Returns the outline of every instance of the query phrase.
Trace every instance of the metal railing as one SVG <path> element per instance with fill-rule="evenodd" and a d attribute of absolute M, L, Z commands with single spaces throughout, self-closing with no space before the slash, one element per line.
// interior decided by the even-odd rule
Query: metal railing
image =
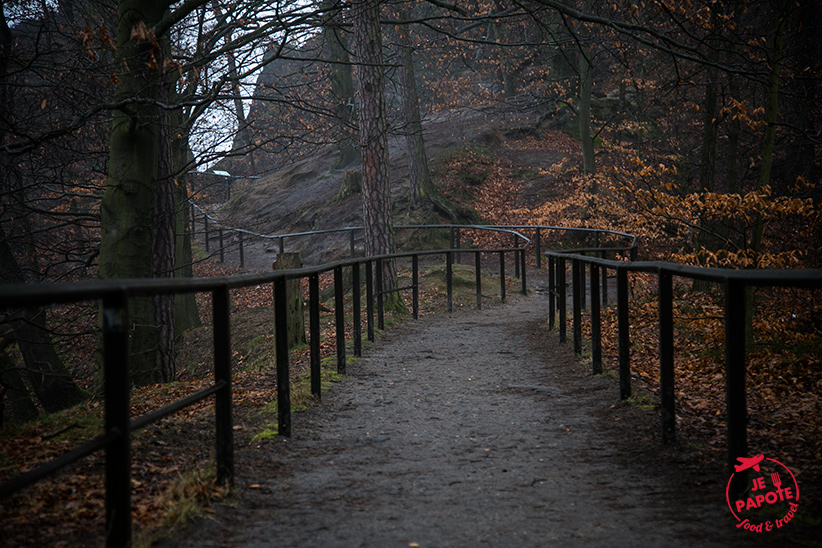
<path fill-rule="evenodd" d="M 230 290 L 264 284 L 273 285 L 275 326 L 287 326 L 287 281 L 308 278 L 309 334 L 311 391 L 320 397 L 320 306 L 319 275 L 333 271 L 337 372 L 346 373 L 345 316 L 343 270 L 351 269 L 352 284 L 353 352 L 359 357 L 362 346 L 362 319 L 361 270 L 365 273 L 367 338 L 374 341 L 374 303 L 376 307 L 378 329 L 384 329 L 384 292 L 382 288 L 382 262 L 411 258 L 412 282 L 410 286 L 390 291 L 412 291 L 412 313 L 416 320 L 419 312 L 419 258 L 440 255 L 446 257 L 446 296 L 448 312 L 453 310 L 453 265 L 457 253 L 475 256 L 477 306 L 481 307 L 480 255 L 499 254 L 500 297 L 505 300 L 506 278 L 506 256 L 513 255 L 523 294 L 526 290 L 526 250 L 531 240 L 516 231 L 501 227 L 437 225 L 405 228 L 448 229 L 453 234 L 461 229 L 483 230 L 511 234 L 517 245 L 487 249 L 454 249 L 453 244 L 447 249 L 398 253 L 389 255 L 349 259 L 313 267 L 221 278 L 111 280 L 49 285 L 0 285 L 0 308 L 7 310 L 89 301 L 98 302 L 102 329 L 102 355 L 104 410 L 104 430 L 101 435 L 77 448 L 0 486 L 0 499 L 5 499 L 79 459 L 101 450 L 105 452 L 105 474 L 106 546 L 111 547 L 128 546 L 131 540 L 131 433 L 210 396 L 215 395 L 215 454 L 217 482 L 230 485 L 234 476 L 231 345 Z M 130 394 L 128 336 L 128 302 L 135 297 L 203 292 L 211 294 L 213 330 L 214 384 L 167 406 L 136 418 L 130 418 Z M 278 433 L 284 436 L 291 436 L 290 378 L 287 328 L 278 328 L 275 333 L 277 382 Z"/>
<path fill-rule="evenodd" d="M 362 237 L 363 227 L 348 227 L 281 234 L 266 234 L 235 227 L 226 226 L 191 201 L 190 222 L 190 233 L 194 238 L 202 234 L 205 251 L 210 256 L 219 257 L 220 262 L 225 262 L 225 252 L 236 245 L 238 252 L 238 263 L 241 268 L 245 267 L 245 247 L 253 238 L 277 243 L 277 252 L 281 254 L 297 246 L 286 247 L 287 242 L 318 236 L 337 234 L 346 234 L 348 241 L 348 255 L 351 259 L 357 256 L 357 239 Z M 545 236 L 553 232 L 561 234 L 563 240 L 567 240 L 568 235 L 580 235 L 586 238 L 592 236 L 591 247 L 601 249 L 601 239 L 608 236 L 628 241 L 626 248 L 633 249 L 632 258 L 635 258 L 637 240 L 635 235 L 612 230 L 577 227 L 569 227 L 545 225 L 456 225 L 439 224 L 435 225 L 396 225 L 392 228 L 396 231 L 413 230 L 448 230 L 449 249 L 462 249 L 462 236 L 466 231 L 479 230 L 510 234 L 513 247 L 518 247 L 521 238 L 527 247 L 533 247 L 537 268 L 541 268 L 543 246 L 545 245 Z M 520 263 L 515 262 L 515 276 L 519 276 Z M 217 247 L 213 252 L 211 242 L 213 238 L 217 238 Z M 197 231 L 198 213 L 201 220 L 202 230 Z M 461 263 L 461 252 L 454 256 L 457 263 Z M 530 239 L 522 234 L 527 231 L 532 235 Z"/>
<path fill-rule="evenodd" d="M 633 272 L 655 273 L 658 283 L 658 309 L 660 362 L 659 367 L 661 422 L 663 444 L 676 441 L 675 418 L 673 278 L 678 277 L 721 284 L 724 290 L 725 348 L 727 432 L 727 459 L 729 470 L 736 462 L 736 457 L 747 455 L 746 348 L 745 331 L 745 287 L 822 288 L 822 270 L 737 270 L 696 267 L 656 261 L 628 262 L 605 259 L 602 249 L 579 250 L 545 253 L 549 262 L 549 328 L 553 329 L 558 322 L 560 342 L 566 342 L 567 283 L 566 278 L 567 263 L 571 262 L 573 348 L 575 353 L 582 352 L 582 315 L 586 283 L 589 287 L 590 301 L 592 370 L 595 375 L 602 372 L 601 311 L 603 292 L 607 290 L 607 270 L 616 272 L 619 397 L 624 400 L 631 396 L 629 301 L 628 273 Z M 597 253 L 599 257 L 585 256 L 582 252 Z M 620 253 L 631 252 L 626 249 L 612 250 Z M 585 265 L 590 271 L 586 278 Z"/>

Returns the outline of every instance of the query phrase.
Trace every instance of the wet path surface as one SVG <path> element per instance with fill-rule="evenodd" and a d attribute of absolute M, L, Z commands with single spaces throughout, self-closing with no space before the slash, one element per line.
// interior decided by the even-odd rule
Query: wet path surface
<path fill-rule="evenodd" d="M 490 546 L 743 546 L 755 539 L 735 529 L 724 502 L 724 486 L 714 484 L 706 491 L 693 486 L 699 481 L 681 477 L 674 468 L 650 465 L 656 443 L 631 446 L 633 409 L 616 406 L 616 378 L 592 378 L 566 348 L 539 327 L 545 320 L 546 298 L 536 295 L 486 310 L 466 311 L 414 323 L 383 335 L 375 346 L 364 349 L 364 358 L 349 366 L 349 376 L 324 395 L 322 406 L 294 415 L 294 437 L 261 445 L 266 458 L 252 471 L 237 465 L 242 502 L 236 508 L 224 508 L 198 525 L 196 531 L 174 546 L 459 547 Z"/>

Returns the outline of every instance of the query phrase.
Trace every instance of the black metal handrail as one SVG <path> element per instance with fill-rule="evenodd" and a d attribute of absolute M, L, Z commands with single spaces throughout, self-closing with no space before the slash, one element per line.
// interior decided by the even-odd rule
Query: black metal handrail
<path fill-rule="evenodd" d="M 655 273 L 658 279 L 660 370 L 660 406 L 663 444 L 675 441 L 674 338 L 673 309 L 673 277 L 702 280 L 722 284 L 724 289 L 727 434 L 727 463 L 729 470 L 736 462 L 736 457 L 747 455 L 747 409 L 745 379 L 746 375 L 745 355 L 746 351 L 744 308 L 746 286 L 771 287 L 822 288 L 822 270 L 739 270 L 698 267 L 658 261 L 626 262 L 582 255 L 565 250 L 545 252 L 549 262 L 549 328 L 553 329 L 558 315 L 560 342 L 566 342 L 566 263 L 570 260 L 572 268 L 573 350 L 581 353 L 581 317 L 586 282 L 589 286 L 590 297 L 592 370 L 594 374 L 602 373 L 600 312 L 603 292 L 607 287 L 607 270 L 616 272 L 619 388 L 620 400 L 631 397 L 629 307 L 628 272 Z M 589 266 L 589 277 L 585 275 L 585 264 Z"/>
<path fill-rule="evenodd" d="M 239 264 L 241 268 L 245 266 L 244 251 L 245 246 L 251 238 L 273 241 L 277 241 L 279 254 L 286 252 L 286 240 L 343 233 L 348 234 L 349 244 L 349 257 L 356 257 L 356 240 L 358 233 L 363 231 L 363 227 L 347 227 L 280 234 L 267 234 L 225 225 L 191 201 L 190 232 L 194 236 L 202 233 L 206 253 L 218 255 L 221 262 L 225 262 L 225 252 L 227 248 L 226 241 L 227 234 L 235 234 L 239 258 Z M 600 236 L 610 235 L 629 240 L 626 249 L 632 249 L 631 258 L 636 259 L 637 237 L 631 234 L 607 229 L 545 225 L 468 225 L 433 224 L 429 225 L 394 225 L 394 230 L 422 230 L 445 229 L 449 230 L 449 247 L 453 249 L 461 249 L 461 231 L 472 229 L 512 234 L 513 247 L 518 247 L 520 240 L 524 241 L 526 246 L 534 243 L 537 268 L 541 268 L 542 252 L 542 235 L 547 231 L 588 234 L 593 236 L 594 247 L 586 249 L 593 250 L 603 249 L 599 244 Z M 210 244 L 212 232 L 216 232 L 219 244 L 218 249 L 212 253 Z M 201 213 L 203 229 L 200 233 L 196 228 L 197 211 Z M 533 232 L 533 241 L 520 233 L 527 230 Z M 515 263 L 515 275 L 519 275 L 519 263 Z M 457 254 L 456 259 L 459 264 L 461 254 Z"/>
<path fill-rule="evenodd" d="M 523 292 L 526 292 L 526 249 L 531 240 L 511 229 L 488 226 L 429 225 L 422 228 L 477 229 L 511 233 L 516 241 L 512 247 L 455 250 L 453 245 L 448 249 L 408 252 L 344 260 L 313 267 L 219 278 L 177 279 L 134 279 L 34 285 L 0 285 L 0 308 L 7 310 L 86 301 L 99 302 L 103 345 L 104 434 L 83 445 L 0 486 L 0 499 L 7 498 L 69 464 L 100 450 L 105 451 L 106 543 L 108 547 L 128 546 L 131 539 L 131 433 L 210 396 L 215 395 L 216 472 L 218 482 L 231 484 L 234 477 L 230 304 L 229 290 L 264 284 L 273 285 L 275 326 L 287 326 L 287 280 L 308 278 L 311 388 L 313 394 L 320 396 L 319 275 L 330 271 L 334 274 L 337 370 L 344 374 L 346 365 L 344 310 L 343 269 L 352 270 L 353 344 L 355 356 L 361 353 L 361 299 L 360 270 L 365 267 L 367 338 L 374 341 L 374 301 L 377 305 L 378 329 L 384 329 L 383 296 L 381 279 L 381 263 L 410 257 L 412 264 L 412 286 L 412 306 L 414 319 L 419 315 L 419 258 L 426 256 L 445 255 L 447 272 L 447 310 L 452 311 L 454 257 L 459 253 L 475 254 L 477 306 L 481 307 L 480 255 L 497 253 L 500 258 L 500 296 L 505 299 L 505 256 L 512 253 Z M 211 292 L 212 300 L 214 355 L 214 383 L 167 406 L 136 418 L 130 418 L 130 388 L 128 368 L 128 301 L 134 296 Z M 285 437 L 291 434 L 289 358 L 286 329 L 277 328 L 276 335 L 278 432 Z"/>

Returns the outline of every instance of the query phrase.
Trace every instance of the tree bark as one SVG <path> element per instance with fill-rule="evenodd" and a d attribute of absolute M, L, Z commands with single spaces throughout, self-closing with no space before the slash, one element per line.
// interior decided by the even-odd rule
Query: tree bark
<path fill-rule="evenodd" d="M 593 70 L 590 49 L 581 45 L 578 50 L 579 84 L 577 115 L 583 158 L 583 170 L 585 175 L 594 175 L 596 172 L 593 137 L 591 131 L 591 104 L 593 80 Z M 592 193 L 596 193 L 595 182 L 591 189 Z"/>
<path fill-rule="evenodd" d="M 517 93 L 516 82 L 514 72 L 511 67 L 511 60 L 505 46 L 500 45 L 496 48 L 499 63 L 498 72 L 503 90 L 503 96 L 507 98 L 514 97 Z M 493 37 L 497 44 L 504 44 L 507 40 L 504 32 L 501 23 L 495 21 L 490 24 L 490 30 Z M 494 8 L 498 11 L 503 11 L 506 7 L 503 2 L 496 0 Z"/>
<path fill-rule="evenodd" d="M 766 98 L 766 126 L 759 183 L 759 188 L 764 188 L 770 184 L 770 179 L 776 135 L 776 126 L 778 111 L 779 82 L 784 43 L 785 16 L 787 5 L 787 0 L 780 0 L 777 16 L 773 52 L 769 74 Z M 745 293 L 746 297 L 745 308 L 746 341 L 749 345 L 754 343 L 753 322 L 754 298 L 753 287 L 747 286 Z M 754 226 L 750 244 L 750 248 L 755 255 L 759 255 L 764 234 L 765 222 L 758 216 L 756 225 Z"/>
<path fill-rule="evenodd" d="M 191 226 L 190 211 L 190 205 L 184 175 L 180 175 L 175 188 L 176 228 L 176 263 L 175 276 L 179 278 L 193 278 L 193 271 L 192 235 L 189 230 Z M 187 293 L 175 295 L 175 310 L 174 314 L 175 330 L 175 336 L 179 337 L 187 330 L 202 325 L 194 293 Z M 185 163 L 175 162 L 175 166 L 185 166 Z"/>
<path fill-rule="evenodd" d="M 45 312 L 38 308 L 12 314 L 7 319 L 13 327 L 12 336 L 20 349 L 32 389 L 44 410 L 54 412 L 70 407 L 82 401 L 83 393 L 77 386 L 54 348 L 46 327 Z M 6 240 L 5 232 L 0 225 L 0 283 L 25 283 L 24 275 Z"/>
<path fill-rule="evenodd" d="M 156 102 L 158 96 L 162 66 L 158 63 L 161 53 L 148 29 L 161 19 L 168 3 L 158 0 L 120 0 L 118 8 L 116 76 L 115 102 L 136 98 L 144 100 L 114 112 L 111 131 L 108 182 L 101 205 L 101 244 L 98 272 L 101 279 L 138 278 L 151 278 L 154 273 L 153 262 L 155 206 L 157 187 L 160 130 Z M 157 338 L 152 298 L 135 298 L 130 301 L 130 329 L 131 379 L 138 386 L 156 382 Z"/>
<path fill-rule="evenodd" d="M 16 422 L 24 422 L 30 420 L 38 415 L 38 411 L 31 398 L 18 368 L 4 350 L 0 350 L 0 386 L 2 390 L 0 394 L 0 428 L 2 428 L 6 417 L 6 401 L 12 417 Z"/>
<path fill-rule="evenodd" d="M 353 76 L 352 66 L 344 34 L 341 28 L 342 18 L 341 8 L 336 7 L 333 0 L 323 0 L 322 7 L 326 12 L 323 24 L 323 35 L 331 64 L 330 80 L 334 106 L 334 112 L 340 131 L 339 151 L 340 155 L 338 159 L 334 164 L 334 169 L 339 169 L 354 163 L 358 158 L 358 154 L 355 146 L 352 128 L 356 119 Z"/>
<path fill-rule="evenodd" d="M 357 67 L 357 88 L 362 166 L 363 201 L 363 213 L 365 233 L 365 252 L 370 256 L 393 253 L 394 248 L 390 201 L 389 162 L 387 139 L 387 126 L 384 91 L 384 78 L 382 54 L 382 35 L 379 20 L 379 4 L 377 0 L 357 0 L 352 3 L 352 18 L 356 43 Z M 380 290 L 396 287 L 396 273 L 390 261 L 384 261 L 383 286 Z"/>
<path fill-rule="evenodd" d="M 159 109 L 158 177 L 156 186 L 154 247 L 153 252 L 154 277 L 167 279 L 174 278 L 176 253 L 176 222 L 174 167 L 174 156 L 172 148 L 172 136 L 171 117 L 167 111 Z M 175 307 L 175 295 L 157 295 L 153 297 L 154 303 L 154 318 L 157 329 L 156 373 L 158 381 L 169 382 L 176 377 L 175 355 L 175 323 L 174 319 Z M 170 104 L 170 86 L 175 85 L 164 76 L 159 95 L 161 103 Z"/>
<path fill-rule="evenodd" d="M 413 61 L 413 53 L 409 36 L 410 30 L 407 25 L 400 28 L 397 38 L 401 61 L 401 65 L 398 72 L 399 75 L 404 127 L 412 193 L 413 204 L 419 205 L 423 199 L 429 197 L 432 181 L 425 148 Z M 406 14 L 402 13 L 399 18 L 406 19 Z"/>
<path fill-rule="evenodd" d="M 699 190 L 703 192 L 712 192 L 714 187 L 716 168 L 716 153 L 719 121 L 718 96 L 719 87 L 718 80 L 719 76 L 716 68 L 709 66 L 706 70 L 706 81 L 702 107 L 703 113 L 703 121 L 702 144 L 699 177 Z M 715 228 L 713 224 L 702 216 L 700 220 L 700 229 L 696 234 L 694 240 L 695 252 L 716 250 L 717 244 L 714 234 Z M 707 40 L 709 48 L 716 40 L 715 34 L 718 23 L 717 7 L 712 7 L 711 12 L 711 30 L 712 34 Z M 703 280 L 694 279 L 692 285 L 693 289 L 699 291 L 707 290 L 712 284 Z M 716 58 L 710 49 L 706 55 L 710 58 Z M 697 255 L 699 264 L 705 266 L 699 255 Z"/>

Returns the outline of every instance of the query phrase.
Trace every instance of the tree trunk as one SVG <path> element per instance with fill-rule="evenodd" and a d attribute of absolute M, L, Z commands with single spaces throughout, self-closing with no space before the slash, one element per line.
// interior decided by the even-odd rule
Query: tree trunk
<path fill-rule="evenodd" d="M 429 197 L 432 181 L 425 148 L 413 61 L 413 53 L 409 37 L 410 29 L 407 25 L 400 28 L 397 39 L 400 52 L 401 62 L 399 69 L 400 91 L 402 102 L 404 129 L 409 167 L 413 201 L 415 205 L 419 205 L 423 199 Z M 400 19 L 407 19 L 404 12 L 400 15 Z"/>
<path fill-rule="evenodd" d="M 193 262 L 190 208 L 184 176 L 182 174 L 175 189 L 176 225 L 176 263 L 175 276 L 179 278 L 193 278 Z M 202 325 L 194 293 L 187 293 L 175 295 L 175 310 L 174 314 L 175 328 L 175 336 L 180 337 L 185 331 Z M 175 166 L 186 165 L 175 162 Z"/>
<path fill-rule="evenodd" d="M 157 64 L 162 52 L 153 45 L 154 39 L 147 29 L 160 20 L 168 4 L 158 0 L 120 0 L 118 10 L 116 76 L 115 102 L 136 98 L 145 100 L 114 112 L 111 131 L 108 181 L 101 205 L 101 243 L 98 272 L 101 279 L 138 278 L 151 278 L 154 273 L 153 265 L 155 201 L 157 192 L 159 127 L 157 107 L 154 103 L 158 96 L 162 65 Z M 130 301 L 130 370 L 132 381 L 139 385 L 156 382 L 157 329 L 154 324 L 154 313 L 151 298 L 135 298 Z"/>
<path fill-rule="evenodd" d="M 8 335 L 13 337 L 22 354 L 30 384 L 42 407 L 48 412 L 53 412 L 68 408 L 83 400 L 83 393 L 77 386 L 54 348 L 46 327 L 45 312 L 38 308 L 16 313 L 7 318 L 14 330 Z M 0 225 L 0 283 L 25 283 L 24 275 L 6 240 L 5 232 Z"/>
<path fill-rule="evenodd" d="M 591 105 L 593 78 L 593 69 L 590 50 L 586 47 L 580 45 L 578 52 L 579 80 L 579 86 L 577 112 L 578 125 L 583 157 L 583 170 L 585 175 L 594 175 L 596 171 L 594 152 L 594 143 L 591 131 Z M 596 184 L 592 183 L 591 192 L 596 193 Z"/>
<path fill-rule="evenodd" d="M 2 390 L 0 394 L 0 428 L 2 428 L 5 421 L 6 402 L 13 418 L 17 423 L 29 421 L 38 415 L 38 411 L 32 400 L 20 374 L 19 370 L 4 350 L 0 350 L 0 386 Z"/>
<path fill-rule="evenodd" d="M 387 125 L 384 92 L 384 76 L 382 62 L 382 37 L 379 19 L 379 4 L 377 0 L 357 0 L 352 3 L 352 18 L 356 43 L 357 66 L 357 86 L 362 168 L 363 200 L 363 213 L 365 232 L 365 252 L 370 256 L 392 253 L 394 249 L 390 202 L 389 163 L 387 140 Z M 377 289 L 382 291 L 396 287 L 396 274 L 392 264 L 384 260 L 383 287 Z M 387 300 L 397 297 L 397 293 L 390 293 Z"/>
<path fill-rule="evenodd" d="M 237 134 L 234 142 L 236 147 L 239 142 L 239 147 L 243 149 L 249 161 L 251 174 L 256 174 L 256 168 L 254 158 L 254 148 L 251 132 L 246 120 L 243 103 L 241 96 L 241 88 L 240 83 L 237 77 L 237 69 L 234 49 L 230 48 L 233 33 L 229 32 L 225 36 L 224 40 L 227 48 L 226 54 L 228 74 L 232 91 L 235 116 L 237 120 Z M 218 18 L 222 17 L 222 11 L 218 0 L 212 0 L 212 8 Z"/>
<path fill-rule="evenodd" d="M 186 174 L 190 168 L 192 156 L 189 146 L 190 129 L 188 125 L 184 124 L 182 110 L 175 110 L 170 113 L 171 128 L 174 128 L 172 142 L 173 162 L 175 178 L 174 191 L 175 195 L 174 202 L 176 219 L 175 270 L 175 278 L 190 278 L 194 277 L 193 262 L 191 223 L 191 204 L 188 193 Z M 187 330 L 202 325 L 196 301 L 196 295 L 192 293 L 175 294 L 175 310 L 174 314 L 175 328 L 175 336 L 179 337 Z"/>
<path fill-rule="evenodd" d="M 344 34 L 341 29 L 342 17 L 341 9 L 335 6 L 334 0 L 323 0 L 322 8 L 327 11 L 323 25 L 323 35 L 328 51 L 328 57 L 331 62 L 330 68 L 331 72 L 330 79 L 334 105 L 334 114 L 341 133 L 339 144 L 340 155 L 333 167 L 339 169 L 352 164 L 359 158 L 354 142 L 353 131 L 355 116 L 354 102 L 354 88 L 352 67 Z"/>
<path fill-rule="evenodd" d="M 703 121 L 702 144 L 699 178 L 699 189 L 703 192 L 712 192 L 714 187 L 716 168 L 716 149 L 717 145 L 719 117 L 718 108 L 718 71 L 712 67 L 707 67 L 706 72 L 707 82 L 706 82 L 702 108 L 703 112 Z M 695 235 L 694 244 L 699 264 L 704 266 L 699 251 L 713 251 L 717 248 L 714 232 L 715 228 L 703 215 L 700 219 L 700 228 Z M 704 291 L 714 285 L 703 280 L 694 279 L 692 286 L 694 290 Z M 711 18 L 712 32 L 715 32 L 718 22 L 717 7 L 712 7 L 711 12 Z M 710 60 L 716 57 L 710 49 L 707 55 Z M 708 40 L 709 46 L 716 41 L 713 35 Z"/>
<path fill-rule="evenodd" d="M 34 310 L 24 316 L 15 332 L 15 337 L 23 357 L 30 383 L 34 392 L 45 411 L 51 413 L 71 407 L 83 401 L 83 393 L 76 385 L 55 350 L 46 327 L 45 310 Z"/>
<path fill-rule="evenodd" d="M 508 98 L 515 96 L 517 92 L 515 77 L 511 68 L 511 61 L 505 46 L 500 45 L 496 48 L 499 62 L 498 73 L 503 89 L 503 97 Z M 490 30 L 493 37 L 497 44 L 505 44 L 507 40 L 501 24 L 496 21 L 491 23 Z M 498 12 L 504 10 L 506 7 L 503 2 L 495 1 L 495 8 Z"/>
<path fill-rule="evenodd" d="M 766 105 L 766 126 L 759 184 L 759 188 L 763 188 L 769 185 L 772 166 L 776 134 L 776 126 L 778 110 L 779 82 L 784 43 L 785 15 L 788 0 L 781 0 L 779 5 L 775 30 L 773 54 L 768 81 Z M 745 315 L 746 333 L 746 340 L 749 345 L 754 343 L 753 323 L 754 295 L 753 287 L 747 286 L 746 291 Z M 753 230 L 750 246 L 756 256 L 760 251 L 766 223 L 759 216 Z"/>
<path fill-rule="evenodd" d="M 153 251 L 154 277 L 167 279 L 174 278 L 176 253 L 176 238 L 175 231 L 177 221 L 175 203 L 174 164 L 172 146 L 172 130 L 169 112 L 159 109 L 159 122 L 158 177 L 156 187 L 154 247 Z M 159 381 L 168 382 L 174 379 L 176 375 L 174 339 L 175 335 L 174 327 L 175 295 L 170 295 L 154 295 L 154 317 L 157 333 L 156 372 Z M 174 84 L 165 77 L 159 95 L 161 103 L 169 104 L 170 86 Z"/>
<path fill-rule="evenodd" d="M 740 123 L 738 117 L 728 121 L 728 137 L 726 157 L 725 176 L 725 192 L 730 193 L 735 193 L 739 192 L 739 162 L 738 157 L 739 153 Z M 740 96 L 740 90 L 738 77 L 734 75 L 730 75 L 729 91 L 730 97 L 738 100 Z"/>

